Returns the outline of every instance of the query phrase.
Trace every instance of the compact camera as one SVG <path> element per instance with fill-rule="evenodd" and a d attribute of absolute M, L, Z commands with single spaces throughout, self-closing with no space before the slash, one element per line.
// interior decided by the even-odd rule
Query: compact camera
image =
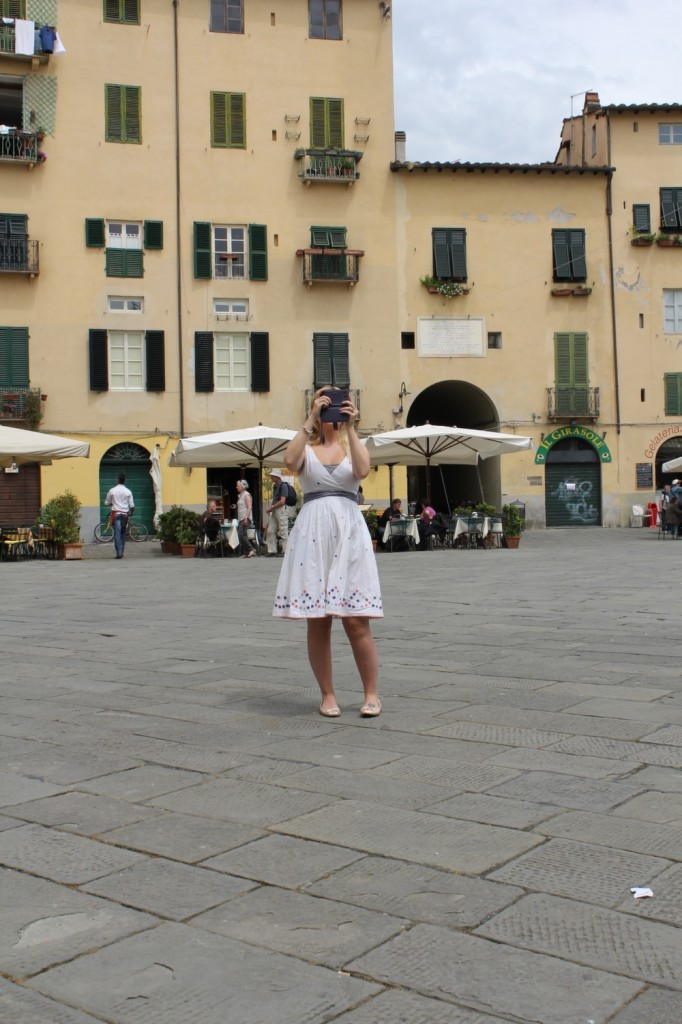
<path fill-rule="evenodd" d="M 322 395 L 330 398 L 331 404 L 321 411 L 320 416 L 321 423 L 331 423 L 348 422 L 350 418 L 348 414 L 340 412 L 340 408 L 343 403 L 349 400 L 350 394 L 347 389 L 328 389 L 321 392 Z"/>

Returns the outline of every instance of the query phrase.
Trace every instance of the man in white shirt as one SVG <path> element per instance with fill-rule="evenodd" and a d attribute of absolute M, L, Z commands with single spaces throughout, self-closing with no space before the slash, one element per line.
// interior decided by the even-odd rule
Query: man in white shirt
<path fill-rule="evenodd" d="M 116 559 L 122 559 L 124 555 L 125 540 L 128 521 L 129 516 L 134 513 L 134 502 L 132 493 L 125 485 L 125 474 L 121 473 L 118 477 L 118 484 L 110 489 L 105 500 L 105 505 L 112 507 L 115 553 Z"/>

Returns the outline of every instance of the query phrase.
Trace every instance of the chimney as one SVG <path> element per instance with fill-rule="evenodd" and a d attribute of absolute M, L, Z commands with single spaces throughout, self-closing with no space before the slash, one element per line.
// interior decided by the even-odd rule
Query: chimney
<path fill-rule="evenodd" d="M 401 131 L 395 131 L 395 162 L 400 163 L 404 163 L 406 160 L 406 133 Z"/>
<path fill-rule="evenodd" d="M 599 109 L 601 105 L 598 93 L 594 91 L 589 91 L 585 93 L 584 102 L 583 114 L 592 113 Z"/>

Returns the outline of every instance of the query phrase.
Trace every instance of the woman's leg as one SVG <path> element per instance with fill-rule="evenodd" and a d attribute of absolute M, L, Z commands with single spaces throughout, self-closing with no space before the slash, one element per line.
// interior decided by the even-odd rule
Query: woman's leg
<path fill-rule="evenodd" d="M 354 657 L 363 685 L 365 702 L 380 706 L 377 687 L 378 683 L 378 656 L 376 646 L 371 631 L 370 622 L 367 617 L 353 616 L 342 618 L 345 631 L 351 645 Z"/>
<path fill-rule="evenodd" d="M 307 640 L 309 661 L 322 695 L 321 710 L 329 710 L 338 706 L 336 700 L 332 678 L 331 635 L 332 617 L 312 618 L 307 620 Z"/>

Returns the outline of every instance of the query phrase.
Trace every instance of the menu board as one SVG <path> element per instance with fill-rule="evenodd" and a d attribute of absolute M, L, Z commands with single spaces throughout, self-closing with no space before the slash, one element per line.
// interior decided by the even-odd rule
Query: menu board
<path fill-rule="evenodd" d="M 653 465 L 650 463 L 636 463 L 636 485 L 638 489 L 644 489 L 653 490 Z"/>
<path fill-rule="evenodd" d="M 481 357 L 485 356 L 484 335 L 484 322 L 482 318 L 417 318 L 418 334 L 418 355 L 422 357 Z"/>

